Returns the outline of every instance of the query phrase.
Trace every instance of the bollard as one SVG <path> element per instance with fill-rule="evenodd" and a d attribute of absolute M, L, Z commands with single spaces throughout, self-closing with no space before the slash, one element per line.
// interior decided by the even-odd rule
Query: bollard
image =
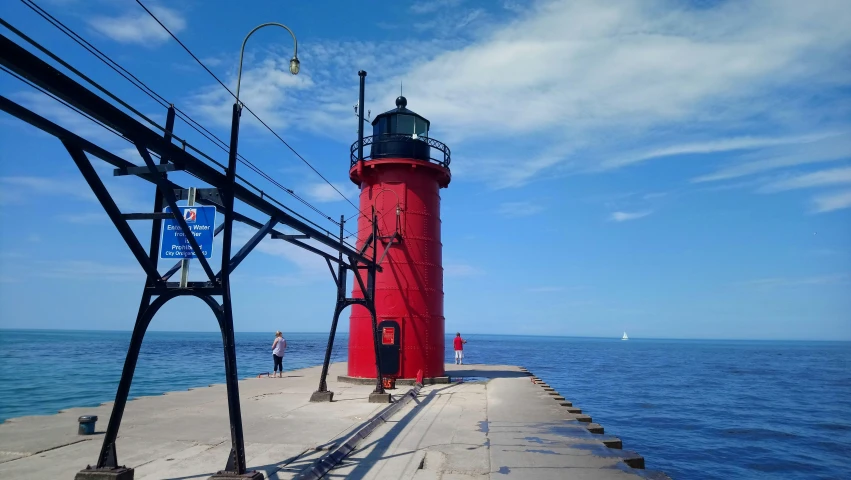
<path fill-rule="evenodd" d="M 90 416 L 81 416 L 77 419 L 79 423 L 78 432 L 79 435 L 90 435 L 95 433 L 95 424 L 98 419 L 98 416 Z"/>

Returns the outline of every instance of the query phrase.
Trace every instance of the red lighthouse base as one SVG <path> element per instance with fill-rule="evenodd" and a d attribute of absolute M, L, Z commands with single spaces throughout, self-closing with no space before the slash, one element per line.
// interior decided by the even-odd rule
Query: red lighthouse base
<path fill-rule="evenodd" d="M 376 319 L 379 326 L 379 343 L 383 374 L 405 379 L 414 379 L 421 370 L 424 378 L 437 380 L 445 378 L 445 350 L 443 296 L 443 278 L 439 189 L 449 184 L 449 172 L 445 167 L 424 161 L 402 158 L 383 158 L 360 163 L 350 170 L 351 179 L 361 186 L 360 207 L 363 212 L 375 211 L 378 221 L 378 251 L 366 253 L 383 259 L 375 280 L 375 299 Z M 352 309 L 350 321 L 348 377 L 376 379 L 376 364 L 372 317 L 367 308 L 356 304 Z M 358 223 L 358 248 L 362 248 L 372 229 L 369 217 L 361 216 Z M 364 297 L 359 284 L 355 282 L 353 292 L 355 299 Z"/>

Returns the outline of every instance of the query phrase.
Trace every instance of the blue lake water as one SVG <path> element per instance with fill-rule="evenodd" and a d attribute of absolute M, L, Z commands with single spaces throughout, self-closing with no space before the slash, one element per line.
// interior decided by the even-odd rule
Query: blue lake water
<path fill-rule="evenodd" d="M 787 479 L 848 478 L 851 470 L 851 342 L 777 342 L 589 339 L 583 338 L 468 335 L 464 363 L 515 364 L 527 367 L 603 425 L 607 433 L 622 438 L 625 448 L 644 455 L 648 469 L 661 470 L 676 478 L 782 478 Z M 129 332 L 61 332 L 0 330 L 0 420 L 26 415 L 50 414 L 67 407 L 96 405 L 113 399 L 130 336 Z M 151 332 L 146 337 L 130 396 L 155 395 L 224 381 L 220 334 Z M 271 334 L 236 333 L 239 376 L 248 377 L 271 370 Z M 328 334 L 287 334 L 288 348 L 284 363 L 286 371 L 321 364 Z M 346 334 L 338 336 L 333 361 L 346 360 Z M 451 362 L 452 352 L 447 349 L 447 362 Z"/>

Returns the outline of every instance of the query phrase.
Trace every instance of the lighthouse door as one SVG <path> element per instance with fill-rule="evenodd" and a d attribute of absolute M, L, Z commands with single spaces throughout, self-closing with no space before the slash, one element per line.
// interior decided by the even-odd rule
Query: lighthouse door
<path fill-rule="evenodd" d="M 400 370 L 400 333 L 399 322 L 392 320 L 384 320 L 378 324 L 380 338 L 379 351 L 380 357 L 379 368 L 382 376 L 386 375 L 391 376 L 398 375 Z"/>

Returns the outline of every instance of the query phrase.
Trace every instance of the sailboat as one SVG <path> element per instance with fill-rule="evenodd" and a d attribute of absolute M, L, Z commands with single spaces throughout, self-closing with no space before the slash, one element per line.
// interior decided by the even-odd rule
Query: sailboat
<path fill-rule="evenodd" d="M 628 337 L 625 331 L 623 334 L 623 336 L 621 340 L 628 340 Z"/>

